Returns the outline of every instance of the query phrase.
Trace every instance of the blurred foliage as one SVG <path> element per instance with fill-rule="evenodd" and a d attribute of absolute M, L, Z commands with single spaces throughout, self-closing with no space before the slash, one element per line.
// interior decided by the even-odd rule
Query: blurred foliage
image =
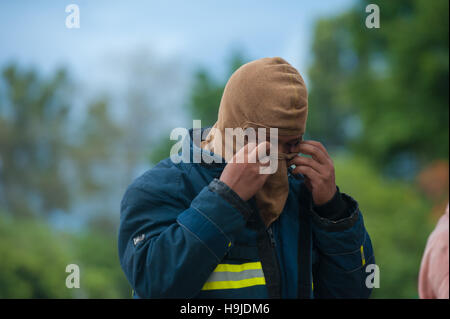
<path fill-rule="evenodd" d="M 108 161 L 114 154 L 116 148 L 120 143 L 120 139 L 124 132 L 124 130 L 112 121 L 108 112 L 109 103 L 107 97 L 102 97 L 90 102 L 88 105 L 86 117 L 76 130 L 76 137 L 74 142 L 68 145 L 67 153 L 68 159 L 77 173 L 77 179 L 80 184 L 78 188 L 79 196 L 87 197 L 96 195 L 104 190 L 107 183 L 103 178 L 96 178 L 95 172 L 106 167 L 109 171 Z"/>
<path fill-rule="evenodd" d="M 68 211 L 75 196 L 90 194 L 95 195 L 97 191 L 103 191 L 106 184 L 104 180 L 95 176 L 92 171 L 100 165 L 104 166 L 113 153 L 115 143 L 122 132 L 112 121 L 107 111 L 108 99 L 102 98 L 88 102 L 86 119 L 78 126 L 73 123 L 73 118 L 70 114 L 75 94 L 75 89 L 65 70 L 60 70 L 45 78 L 33 69 L 23 70 L 13 63 L 4 68 L 0 82 L 0 205 L 16 216 L 32 216 L 39 212 L 47 214 L 57 211 Z M 77 179 L 76 183 L 71 180 L 69 174 L 75 170 Z"/>
<path fill-rule="evenodd" d="M 171 141 L 163 139 L 162 141 L 152 148 L 149 154 L 149 159 L 151 163 L 155 164 L 166 158 L 170 156 L 170 151 L 172 147 L 176 142 L 177 141 Z M 164 136 L 170 136 L 169 132 Z"/>
<path fill-rule="evenodd" d="M 131 289 L 120 267 L 117 246 L 117 237 L 115 233 L 102 233 L 97 231 L 96 227 L 91 229 L 71 238 L 67 242 L 67 246 L 70 246 L 69 250 L 74 251 L 74 262 L 80 266 L 80 272 L 83 272 L 82 281 L 79 294 L 83 294 L 87 298 L 131 298 Z"/>
<path fill-rule="evenodd" d="M 1 211 L 0 216 L 0 287 L 0 298 L 129 298 L 132 292 L 118 264 L 118 258 L 116 244 L 116 238 L 113 233 L 108 235 L 91 230 L 76 234 L 58 232 L 50 228 L 45 222 L 31 218 L 13 218 Z M 80 268 L 80 289 L 68 289 L 65 285 L 66 276 L 70 275 L 65 271 L 67 264 L 77 264 Z"/>
<path fill-rule="evenodd" d="M 227 63 L 227 71 L 224 77 L 220 79 L 216 79 L 209 71 L 202 67 L 197 70 L 194 75 L 192 87 L 187 105 L 190 117 L 196 120 L 201 120 L 202 127 L 212 127 L 217 119 L 218 111 L 223 91 L 227 82 L 229 77 L 242 65 L 250 61 L 244 59 L 244 54 L 240 51 L 236 49 L 231 53 Z M 150 153 L 149 158 L 151 163 L 155 164 L 165 158 L 169 157 L 171 148 L 176 142 L 166 139 L 171 133 L 166 133 L 159 144 L 153 147 Z M 189 122 L 189 129 L 192 125 L 192 122 Z"/>
<path fill-rule="evenodd" d="M 64 69 L 46 77 L 32 69 L 24 70 L 12 63 L 4 69 L 0 83 L 0 254 L 0 297 L 13 298 L 87 298 L 91 297 L 104 298 L 129 297 L 130 291 L 118 262 L 116 240 L 117 219 L 111 219 L 118 215 L 105 214 L 106 206 L 97 208 L 84 227 L 85 233 L 72 234 L 54 231 L 46 221 L 56 212 L 69 212 L 77 205 L 85 205 L 91 196 L 98 202 L 100 193 L 108 193 L 110 180 L 103 178 L 114 171 L 108 164 L 121 142 L 122 129 L 111 120 L 108 110 L 109 100 L 104 96 L 87 102 L 86 115 L 81 121 L 74 122 L 74 116 L 70 113 L 74 106 L 75 87 Z M 71 263 L 79 264 L 82 274 L 82 288 L 70 290 L 65 287 L 65 267 Z"/>
<path fill-rule="evenodd" d="M 341 191 L 356 199 L 363 214 L 365 225 L 371 238 L 377 264 L 380 268 L 380 288 L 373 290 L 372 298 L 418 298 L 417 282 L 421 259 L 427 238 L 434 225 L 429 218 L 430 204 L 415 186 L 404 182 L 384 179 L 368 160 L 360 157 L 336 155 L 332 157 L 335 165 L 337 183 Z"/>
<path fill-rule="evenodd" d="M 67 274 L 64 271 L 69 259 L 68 253 L 60 244 L 52 234 L 48 227 L 41 223 L 37 223 L 32 220 L 13 221 L 9 218 L 5 218 L 4 213 L 0 215 L 0 255 L 2 256 L 0 262 L 0 298 L 67 298 L 71 297 L 71 291 L 65 287 L 65 278 Z"/>
<path fill-rule="evenodd" d="M 353 9 L 338 16 L 319 20 L 316 25 L 312 50 L 314 59 L 309 71 L 310 89 L 309 99 L 310 109 L 307 129 L 310 137 L 321 141 L 335 152 L 336 180 L 342 191 L 348 193 L 358 201 L 374 246 L 376 261 L 380 268 L 380 288 L 374 290 L 373 298 L 417 298 L 417 280 L 421 259 L 427 238 L 448 201 L 448 151 L 449 135 L 448 116 L 449 48 L 448 1 L 440 0 L 431 2 L 422 0 L 388 1 L 364 1 L 358 2 Z M 364 27 L 366 15 L 365 8 L 368 3 L 376 3 L 380 8 L 380 29 L 369 29 Z M 345 155 L 339 150 L 345 150 Z"/>
<path fill-rule="evenodd" d="M 436 221 L 438 220 L 443 211 L 445 211 L 446 203 L 448 202 L 449 188 L 449 165 L 448 160 L 437 160 L 423 169 L 417 177 L 417 183 L 423 194 L 431 201 L 436 204 L 433 209 L 432 218 Z"/>
<path fill-rule="evenodd" d="M 196 73 L 194 77 L 194 82 L 190 99 L 189 108 L 193 119 L 200 119 L 202 122 L 202 127 L 206 127 L 213 126 L 217 119 L 218 110 L 224 88 L 229 78 L 237 69 L 248 61 L 244 58 L 244 54 L 238 50 L 235 50 L 230 56 L 229 60 L 227 61 L 228 71 L 223 79 L 217 80 L 204 68 L 200 68 Z"/>
<path fill-rule="evenodd" d="M 57 71 L 50 79 L 40 79 L 35 71 L 22 71 L 12 64 L 3 71 L 2 85 L 3 89 L 0 93 L 0 157 L 1 161 L 0 174 L 0 202 L 17 215 L 29 215 L 35 207 L 29 207 L 38 200 L 39 209 L 50 211 L 57 208 L 62 209 L 68 209 L 69 196 L 63 180 L 59 172 L 59 167 L 62 155 L 66 149 L 64 129 L 68 119 L 70 89 L 65 71 Z M 60 196 L 50 196 L 56 192 Z"/>
<path fill-rule="evenodd" d="M 449 45 L 448 0 L 429 1 L 425 0 L 377 1 L 366 0 L 360 2 L 350 11 L 336 17 L 319 20 L 315 30 L 313 48 L 314 61 L 310 69 L 310 116 L 308 126 L 309 134 L 333 146 L 344 146 L 371 159 L 372 164 L 398 175 L 411 174 L 409 170 L 402 173 L 401 169 L 407 162 L 414 169 L 437 158 L 448 158 L 449 129 L 448 125 Z M 380 29 L 369 29 L 364 26 L 366 15 L 365 8 L 368 3 L 376 3 L 380 8 Z"/>

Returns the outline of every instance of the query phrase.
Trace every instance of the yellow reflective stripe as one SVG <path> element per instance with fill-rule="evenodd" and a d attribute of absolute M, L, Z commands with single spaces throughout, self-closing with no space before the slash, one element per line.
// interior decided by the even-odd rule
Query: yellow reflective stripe
<path fill-rule="evenodd" d="M 360 250 L 361 250 L 362 264 L 364 266 L 366 262 L 365 259 L 363 245 L 361 245 Z"/>
<path fill-rule="evenodd" d="M 228 289 L 236 289 L 248 287 L 258 285 L 264 285 L 266 284 L 265 279 L 264 277 L 254 277 L 256 278 L 252 278 L 235 281 L 220 281 L 206 282 L 202 289 L 203 290 L 207 290 Z"/>
<path fill-rule="evenodd" d="M 238 264 L 218 264 L 208 280 L 203 286 L 202 290 L 232 289 L 243 288 L 258 285 L 266 285 L 261 262 L 248 262 L 250 263 Z M 249 277 L 251 278 L 244 278 Z"/>
<path fill-rule="evenodd" d="M 237 264 L 219 264 L 214 271 L 215 272 L 240 272 L 246 270 L 255 270 L 262 269 L 262 267 L 261 262 L 249 262 L 251 263 Z"/>

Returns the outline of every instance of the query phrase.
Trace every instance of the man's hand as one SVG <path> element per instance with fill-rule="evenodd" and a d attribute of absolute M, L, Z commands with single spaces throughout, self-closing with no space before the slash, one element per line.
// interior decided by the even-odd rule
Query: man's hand
<path fill-rule="evenodd" d="M 335 176 L 334 165 L 324 146 L 319 142 L 308 140 L 310 141 L 302 141 L 296 149 L 296 151 L 313 156 L 310 158 L 298 156 L 288 162 L 289 166 L 294 164 L 296 167 L 293 171 L 294 174 L 302 173 L 305 177 L 305 183 L 312 194 L 313 200 L 315 205 L 323 205 L 332 199 L 337 190 L 335 182 Z"/>
<path fill-rule="evenodd" d="M 261 189 L 269 176 L 269 174 L 260 174 L 260 166 L 264 166 L 269 165 L 269 163 L 265 164 L 260 163 L 258 157 L 258 149 L 263 149 L 259 151 L 262 155 L 269 147 L 271 143 L 265 142 L 261 142 L 257 147 L 255 143 L 248 143 L 234 155 L 233 159 L 225 167 L 219 179 L 228 186 L 245 201 L 246 201 L 255 195 L 257 191 Z M 250 164 L 248 159 L 253 160 Z"/>

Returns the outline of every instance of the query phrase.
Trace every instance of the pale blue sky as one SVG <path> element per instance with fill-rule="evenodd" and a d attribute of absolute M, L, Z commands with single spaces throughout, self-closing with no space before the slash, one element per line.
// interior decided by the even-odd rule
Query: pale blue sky
<path fill-rule="evenodd" d="M 310 43 L 314 21 L 319 17 L 337 14 L 351 6 L 355 0 L 287 1 L 217 1 L 205 0 L 183 1 L 157 1 L 55 0 L 20 0 L 0 2 L 0 67 L 11 60 L 26 65 L 34 65 L 47 72 L 59 65 L 68 66 L 73 73 L 87 81 L 95 81 L 96 77 L 91 75 L 101 64 L 103 60 L 111 54 L 117 55 L 130 53 L 137 49 L 147 49 L 155 54 L 155 58 L 164 60 L 177 59 L 187 66 L 203 65 L 220 74 L 232 47 L 241 47 L 251 59 L 269 56 L 281 56 L 298 68 L 301 73 L 305 73 L 310 57 Z M 80 9 L 81 29 L 66 29 L 65 24 L 66 13 L 65 6 L 72 3 L 78 4 Z"/>

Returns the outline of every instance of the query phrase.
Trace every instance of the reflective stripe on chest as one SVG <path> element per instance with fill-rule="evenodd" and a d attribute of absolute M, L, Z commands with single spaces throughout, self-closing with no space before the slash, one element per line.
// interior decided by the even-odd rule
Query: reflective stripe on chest
<path fill-rule="evenodd" d="M 237 289 L 258 285 L 264 285 L 266 284 L 261 262 L 248 262 L 250 263 L 238 264 L 219 264 L 212 273 L 201 290 L 233 289 Z"/>

